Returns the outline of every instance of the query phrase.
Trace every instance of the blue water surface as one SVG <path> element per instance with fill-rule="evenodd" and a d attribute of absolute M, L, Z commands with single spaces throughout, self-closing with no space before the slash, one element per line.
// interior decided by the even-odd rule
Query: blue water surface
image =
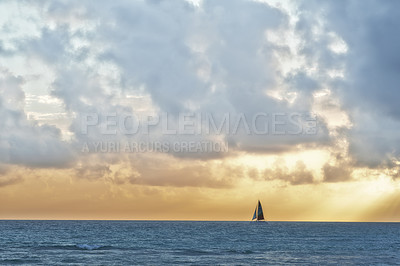
<path fill-rule="evenodd" d="M 276 222 L 260 223 L 238 222 L 146 221 L 22 221 L 0 220 L 0 264 L 63 265 L 130 265 L 191 264 L 202 265 L 295 264 L 366 264 L 370 265 L 383 264 L 400 264 L 400 223 L 326 223 L 304 222 Z"/>

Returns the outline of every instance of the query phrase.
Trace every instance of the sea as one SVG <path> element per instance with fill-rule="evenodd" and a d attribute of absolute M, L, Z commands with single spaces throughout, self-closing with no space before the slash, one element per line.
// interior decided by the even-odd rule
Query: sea
<path fill-rule="evenodd" d="M 173 264 L 206 265 L 284 265 L 288 264 L 305 265 L 343 265 L 347 264 L 384 265 L 400 265 L 400 223 L 284 222 L 253 223 L 249 222 L 181 221 L 44 221 L 0 220 L 0 264 L 5 265 L 21 264 L 30 265 L 169 265 Z"/>

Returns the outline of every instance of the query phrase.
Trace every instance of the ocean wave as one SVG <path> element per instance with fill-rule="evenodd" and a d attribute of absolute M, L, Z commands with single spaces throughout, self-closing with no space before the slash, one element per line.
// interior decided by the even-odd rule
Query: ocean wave
<path fill-rule="evenodd" d="M 228 253 L 235 254 L 253 254 L 256 252 L 249 250 L 229 250 Z"/>
<path fill-rule="evenodd" d="M 112 247 L 109 246 L 97 245 L 93 244 L 95 245 L 83 244 L 77 244 L 76 247 L 83 250 L 91 250 L 108 249 Z"/>
<path fill-rule="evenodd" d="M 17 258 L 15 259 L 6 259 L 0 260 L 0 264 L 3 265 L 3 264 L 7 265 L 14 264 L 36 264 L 41 262 L 40 260 L 30 259 L 23 259 Z"/>
<path fill-rule="evenodd" d="M 106 250 L 113 249 L 113 247 L 111 246 L 102 245 L 92 244 L 77 244 L 75 245 L 54 245 L 38 246 L 34 248 L 37 250 Z"/>
<path fill-rule="evenodd" d="M 210 251 L 195 249 L 179 249 L 173 252 L 176 253 L 180 255 L 193 256 L 210 255 L 219 255 L 214 252 Z"/>
<path fill-rule="evenodd" d="M 210 250 L 190 249 L 178 249 L 173 252 L 180 255 L 193 256 L 212 255 L 216 255 L 233 254 L 245 254 L 243 255 L 249 254 L 253 254 L 256 252 L 249 250 L 232 250 L 234 249 L 226 250 L 210 251 Z"/>

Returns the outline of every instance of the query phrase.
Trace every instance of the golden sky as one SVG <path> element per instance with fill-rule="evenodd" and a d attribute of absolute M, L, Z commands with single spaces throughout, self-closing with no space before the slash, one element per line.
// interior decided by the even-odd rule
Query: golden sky
<path fill-rule="evenodd" d="M 92 179 L 77 178 L 71 170 L 47 169 L 42 170 L 34 169 L 14 170 L 17 175 L 23 177 L 23 181 L 10 185 L 1 187 L 0 200 L 0 219 L 81 219 L 188 220 L 234 220 L 245 221 L 250 219 L 257 199 L 261 200 L 267 220 L 276 221 L 397 221 L 399 217 L 399 185 L 388 177 L 374 178 L 343 183 L 317 183 L 298 185 L 292 185 L 280 180 L 258 180 L 244 172 L 242 177 L 232 177 L 230 171 L 218 174 L 218 178 L 223 181 L 213 188 L 214 182 L 190 185 L 190 181 L 184 184 L 175 183 L 158 185 L 137 184 L 113 180 L 111 173 L 101 178 Z M 177 181 L 189 178 L 187 171 L 174 171 Z M 214 169 L 213 164 L 218 164 L 222 167 L 227 167 L 224 163 L 220 162 L 206 162 Z"/>

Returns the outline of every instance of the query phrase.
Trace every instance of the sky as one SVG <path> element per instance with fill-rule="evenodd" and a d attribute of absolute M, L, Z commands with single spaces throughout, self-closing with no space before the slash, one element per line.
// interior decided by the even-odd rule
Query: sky
<path fill-rule="evenodd" d="M 0 219 L 93 219 L 184 220 L 250 220 L 258 199 L 262 201 L 267 221 L 400 221 L 400 107 L 400 72 L 399 1 L 237 1 L 206 0 L 158 1 L 6 1 L 0 1 Z"/>

